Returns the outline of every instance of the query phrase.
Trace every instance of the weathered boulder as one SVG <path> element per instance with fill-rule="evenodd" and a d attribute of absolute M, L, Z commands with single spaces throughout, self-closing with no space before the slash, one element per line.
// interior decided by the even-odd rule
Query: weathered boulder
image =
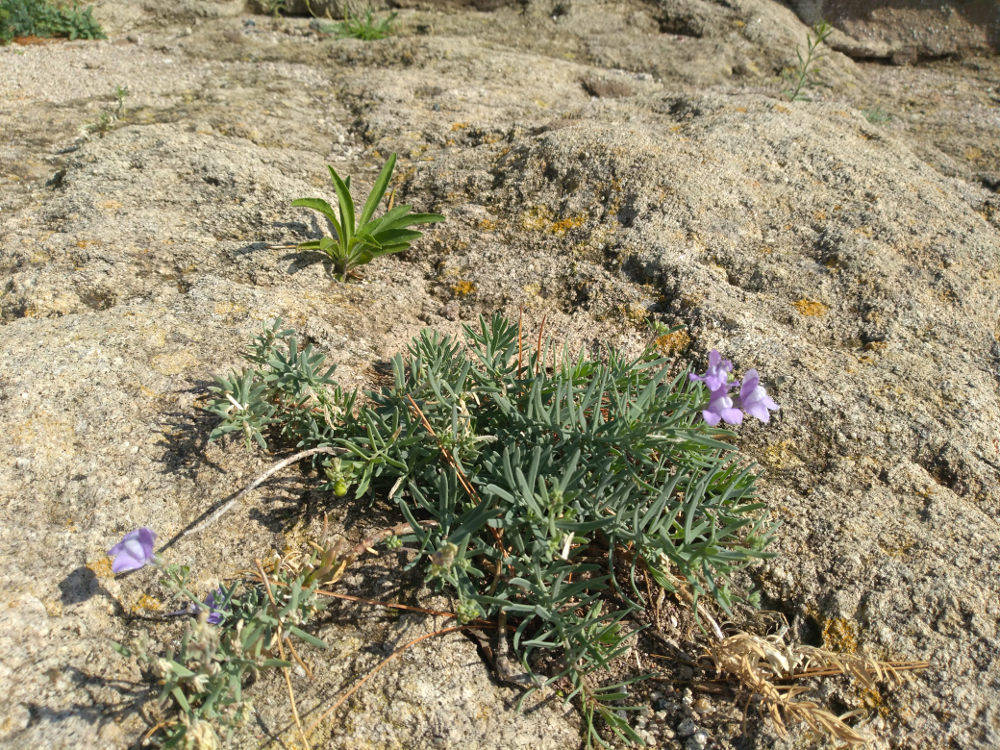
<path fill-rule="evenodd" d="M 920 59 L 949 57 L 1000 50 L 1000 6 L 993 0 L 967 0 L 956 2 L 929 2 L 925 0 L 895 0 L 891 2 L 872 2 L 868 0 L 792 0 L 786 4 L 794 8 L 803 20 L 811 25 L 823 19 L 845 33 L 831 38 L 831 45 L 854 58 L 884 58 L 896 63 L 911 63 Z"/>

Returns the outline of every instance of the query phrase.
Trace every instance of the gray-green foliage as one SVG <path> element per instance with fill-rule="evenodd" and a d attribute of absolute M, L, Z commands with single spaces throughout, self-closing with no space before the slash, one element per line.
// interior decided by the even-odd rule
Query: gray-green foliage
<path fill-rule="evenodd" d="M 350 193 L 350 178 L 342 179 L 332 166 L 328 167 L 338 201 L 338 209 L 336 213 L 328 202 L 319 198 L 303 198 L 292 201 L 292 206 L 309 208 L 322 214 L 334 230 L 334 236 L 301 243 L 297 246 L 300 250 L 322 252 L 332 261 L 334 271 L 341 281 L 345 281 L 353 268 L 365 264 L 378 257 L 406 250 L 412 242 L 422 235 L 408 227 L 442 221 L 445 217 L 431 213 L 412 213 L 409 205 L 394 206 L 378 218 L 373 217 L 385 194 L 396 160 L 394 153 L 385 164 L 366 201 L 360 216 L 356 218 L 354 203 Z"/>
<path fill-rule="evenodd" d="M 391 498 L 414 532 L 402 540 L 418 550 L 409 566 L 419 566 L 435 586 L 455 596 L 460 618 L 510 622 L 512 647 L 539 684 L 563 686 L 566 697 L 580 700 L 589 744 L 600 741 L 597 718 L 626 740 L 639 741 L 620 714 L 627 681 L 604 685 L 607 666 L 630 648 L 639 613 L 646 607 L 645 575 L 668 590 L 684 580 L 697 597 L 708 595 L 726 609 L 739 594 L 731 588 L 733 572 L 764 556 L 770 533 L 754 497 L 754 476 L 717 429 L 707 427 L 699 414 L 707 395 L 702 384 L 689 382 L 686 372 L 674 373 L 650 351 L 633 360 L 612 352 L 602 361 L 555 352 L 520 352 L 517 326 L 497 315 L 465 329 L 464 342 L 426 331 L 412 341 L 406 354 L 393 359 L 394 384 L 356 400 L 336 388 L 320 357 L 277 325 L 254 342 L 250 368 L 219 381 L 211 409 L 224 419 L 215 435 L 236 431 L 263 445 L 327 446 L 344 451 L 336 463 L 317 457 L 327 488 L 353 484 L 355 497 Z"/>
<path fill-rule="evenodd" d="M 72 40 L 106 38 L 99 24 L 93 17 L 91 7 L 82 8 L 77 4 L 52 3 L 47 0 L 0 0 L 0 44 L 18 36 L 67 37 Z"/>
<path fill-rule="evenodd" d="M 790 101 L 809 100 L 804 91 L 819 86 L 820 82 L 817 76 L 819 60 L 826 55 L 820 47 L 833 31 L 832 27 L 824 21 L 820 21 L 813 26 L 807 36 L 807 46 L 805 56 L 798 48 L 796 52 L 798 63 L 795 67 L 786 72 L 784 78 L 789 87 L 784 91 Z"/>
<path fill-rule="evenodd" d="M 135 656 L 160 686 L 159 699 L 160 719 L 152 739 L 164 747 L 218 747 L 219 729 L 227 742 L 234 729 L 252 717 L 251 705 L 243 690 L 263 670 L 293 666 L 279 655 L 292 653 L 288 642 L 294 639 L 325 649 L 323 642 L 302 629 L 325 605 L 316 592 L 333 570 L 334 558 L 330 551 L 322 555 L 313 554 L 302 566 L 276 565 L 267 588 L 259 582 L 243 578 L 218 590 L 210 612 L 188 588 L 188 566 L 168 566 L 164 571 L 163 583 L 188 605 L 186 612 L 201 612 L 195 620 L 187 622 L 177 644 L 162 654 L 147 635 L 130 647 L 116 646 L 125 657 Z"/>

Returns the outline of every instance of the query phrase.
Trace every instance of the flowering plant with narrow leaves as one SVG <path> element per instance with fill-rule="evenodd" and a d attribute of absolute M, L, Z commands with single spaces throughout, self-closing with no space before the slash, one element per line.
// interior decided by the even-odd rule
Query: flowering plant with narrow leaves
<path fill-rule="evenodd" d="M 607 744 L 606 730 L 628 743 L 642 743 L 626 719 L 628 686 L 645 676 L 609 677 L 634 642 L 650 602 L 649 587 L 686 592 L 697 614 L 699 597 L 708 597 L 725 610 L 754 593 L 735 586 L 735 572 L 766 556 L 772 528 L 755 496 L 755 475 L 716 425 L 739 423 L 744 411 L 764 420 L 775 406 L 751 370 L 733 399 L 732 365 L 715 352 L 704 376 L 676 370 L 651 349 L 634 359 L 610 350 L 604 358 L 574 357 L 542 341 L 535 352 L 524 351 L 519 326 L 498 315 L 465 328 L 460 340 L 425 330 L 392 362 L 394 383 L 356 398 L 333 388 L 332 374 L 314 351 L 305 356 L 295 336 L 274 325 L 253 344 L 249 367 L 218 383 L 210 409 L 223 418 L 215 434 L 238 431 L 265 445 L 325 450 L 312 456 L 321 483 L 333 495 L 394 502 L 411 533 L 389 537 L 411 549 L 408 566 L 422 568 L 430 585 L 453 596 L 461 622 L 492 621 L 523 670 L 528 694 L 544 685 L 558 686 L 581 709 L 586 745 Z"/>
<path fill-rule="evenodd" d="M 405 251 L 422 234 L 408 227 L 444 221 L 444 216 L 432 213 L 412 213 L 409 205 L 392 207 L 377 219 L 374 214 L 385 194 L 396 160 L 396 155 L 392 154 L 384 166 L 365 203 L 360 216 L 356 220 L 354 203 L 350 193 L 350 178 L 342 179 L 332 166 L 328 167 L 338 201 L 337 212 L 322 198 L 302 198 L 292 201 L 292 206 L 309 208 L 318 212 L 328 221 L 334 232 L 334 236 L 298 243 L 298 250 L 317 251 L 326 255 L 333 264 L 334 271 L 340 281 L 346 281 L 352 269 L 381 256 Z"/>

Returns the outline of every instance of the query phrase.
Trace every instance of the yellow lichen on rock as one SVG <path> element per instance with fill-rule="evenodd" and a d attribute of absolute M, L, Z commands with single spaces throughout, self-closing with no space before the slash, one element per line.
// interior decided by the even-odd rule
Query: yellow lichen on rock
<path fill-rule="evenodd" d="M 554 234 L 561 235 L 574 228 L 581 226 L 587 218 L 586 214 L 578 214 L 560 219 L 554 219 L 550 210 L 544 206 L 529 208 L 522 217 L 522 223 L 525 229 L 537 231 L 546 231 Z"/>
<path fill-rule="evenodd" d="M 95 560 L 86 563 L 86 567 L 93 572 L 97 579 L 109 578 L 112 577 L 112 563 L 110 558 L 105 555 Z"/>
<path fill-rule="evenodd" d="M 681 329 L 667 334 L 663 334 L 655 339 L 654 344 L 655 348 L 663 355 L 668 355 L 675 354 L 682 351 L 689 345 L 691 338 L 685 330 Z"/>
<path fill-rule="evenodd" d="M 778 443 L 772 444 L 765 448 L 761 457 L 762 462 L 774 469 L 787 469 L 802 465 L 802 461 L 792 449 L 793 441 L 789 440 L 785 440 Z"/>
<path fill-rule="evenodd" d="M 198 358 L 186 348 L 178 351 L 161 354 L 154 357 L 151 364 L 156 371 L 169 376 L 177 375 L 184 371 L 198 364 Z"/>
<path fill-rule="evenodd" d="M 806 317 L 820 317 L 825 315 L 828 311 L 828 306 L 819 301 L 802 298 L 792 303 L 792 304 L 800 314 Z"/>
<path fill-rule="evenodd" d="M 150 595 L 143 593 L 131 607 L 132 614 L 141 614 L 150 611 L 159 611 L 163 609 L 162 602 Z"/>
<path fill-rule="evenodd" d="M 826 618 L 822 624 L 821 632 L 824 648 L 841 653 L 853 654 L 857 652 L 858 646 L 858 630 L 854 624 L 843 618 Z"/>

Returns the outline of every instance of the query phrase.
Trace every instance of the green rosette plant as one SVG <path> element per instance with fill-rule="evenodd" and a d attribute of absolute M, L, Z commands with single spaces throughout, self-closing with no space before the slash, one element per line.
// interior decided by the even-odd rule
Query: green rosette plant
<path fill-rule="evenodd" d="M 396 161 L 394 153 L 385 164 L 364 205 L 360 217 L 356 216 L 355 205 L 350 193 L 350 178 L 342 179 L 332 166 L 328 167 L 337 197 L 338 207 L 336 212 L 326 200 L 319 198 L 300 198 L 293 201 L 292 206 L 312 209 L 322 214 L 334 230 L 334 235 L 299 243 L 296 247 L 301 251 L 315 251 L 326 255 L 332 263 L 334 273 L 340 281 L 344 282 L 356 267 L 366 264 L 379 257 L 400 252 L 409 248 L 410 244 L 422 235 L 409 227 L 443 221 L 444 216 L 434 213 L 413 213 L 409 205 L 394 206 L 376 219 L 374 215 L 386 192 Z"/>

